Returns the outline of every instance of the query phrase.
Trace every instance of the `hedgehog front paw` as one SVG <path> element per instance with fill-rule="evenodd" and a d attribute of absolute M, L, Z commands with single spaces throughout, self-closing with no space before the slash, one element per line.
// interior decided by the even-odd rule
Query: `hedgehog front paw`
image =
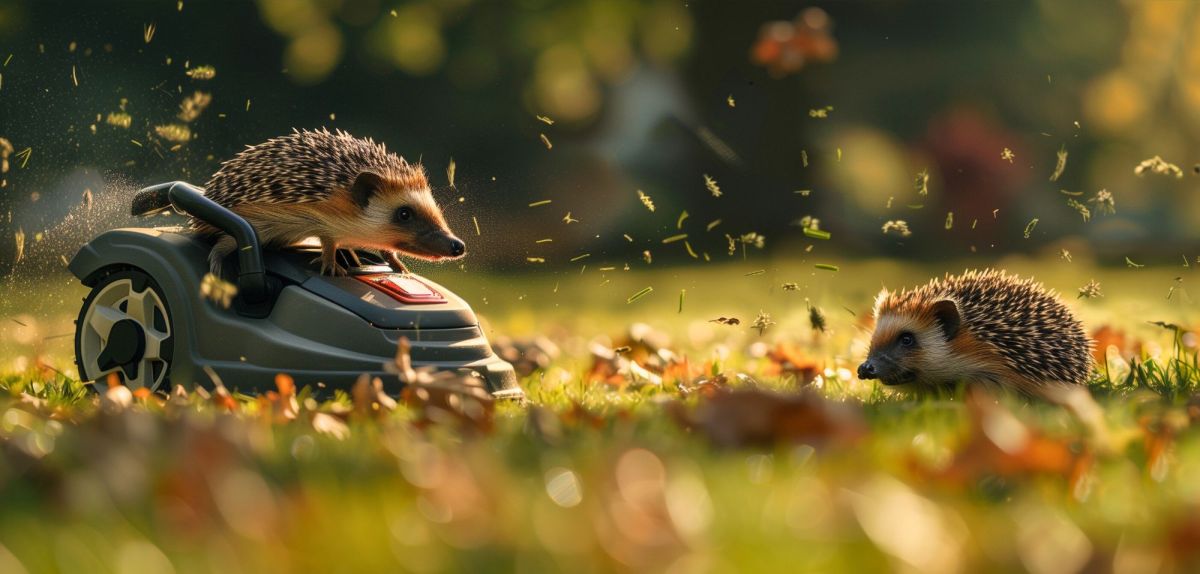
<path fill-rule="evenodd" d="M 335 260 L 331 260 L 324 257 L 317 257 L 312 260 L 313 265 L 314 264 L 320 263 L 320 275 L 325 276 L 345 276 L 349 274 L 347 269 L 341 265 Z"/>
<path fill-rule="evenodd" d="M 322 274 L 335 277 L 348 276 L 349 272 L 346 268 L 335 262 L 331 265 L 322 267 Z"/>
<path fill-rule="evenodd" d="M 383 253 L 385 258 L 393 270 L 402 273 L 408 273 L 409 271 L 406 265 L 400 257 L 398 252 L 392 251 L 387 251 Z"/>

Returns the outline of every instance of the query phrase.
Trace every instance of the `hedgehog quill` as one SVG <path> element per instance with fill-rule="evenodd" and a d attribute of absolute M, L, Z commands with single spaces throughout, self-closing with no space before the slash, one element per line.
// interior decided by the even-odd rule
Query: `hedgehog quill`
<path fill-rule="evenodd" d="M 264 246 L 285 246 L 316 235 L 322 242 L 321 267 L 323 274 L 342 275 L 347 271 L 335 260 L 338 247 L 378 249 L 397 267 L 403 269 L 400 254 L 427 260 L 457 259 L 465 255 L 465 243 L 452 233 L 433 197 L 422 165 L 413 165 L 370 139 L 358 139 L 340 130 L 333 132 L 324 129 L 317 131 L 299 131 L 247 148 L 225 163 L 207 183 L 205 196 L 244 217 L 255 227 Z M 196 232 L 218 238 L 208 258 L 213 274 L 219 276 L 223 259 L 237 248 L 233 238 L 196 219 L 191 225 Z"/>

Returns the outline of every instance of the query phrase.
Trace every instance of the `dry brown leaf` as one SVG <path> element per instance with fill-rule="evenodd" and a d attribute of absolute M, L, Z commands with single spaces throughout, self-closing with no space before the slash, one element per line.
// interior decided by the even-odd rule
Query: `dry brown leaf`
<path fill-rule="evenodd" d="M 758 389 L 741 389 L 723 393 L 715 393 L 690 411 L 680 402 L 673 403 L 671 413 L 679 424 L 685 428 L 704 435 L 719 446 L 736 447 L 785 443 L 833 443 L 855 442 L 866 434 L 866 427 L 859 408 L 848 404 L 832 402 L 812 392 L 786 394 Z"/>
<path fill-rule="evenodd" d="M 1039 430 L 1028 426 L 986 392 L 978 388 L 970 388 L 966 400 L 970 418 L 970 435 L 945 468 L 937 470 L 918 469 L 918 474 L 965 487 L 975 484 L 985 476 L 998 476 L 1018 479 L 1039 475 L 1062 476 L 1074 488 L 1090 468 L 1094 459 L 1092 451 L 1085 445 L 1046 436 Z"/>
<path fill-rule="evenodd" d="M 465 431 L 486 434 L 492 431 L 495 406 L 494 400 L 484 387 L 482 381 L 475 377 L 442 372 L 437 374 L 432 382 L 411 384 L 404 387 L 401 394 L 401 399 L 417 416 L 416 425 L 421 428 L 437 424 L 453 424 Z"/>
<path fill-rule="evenodd" d="M 775 348 L 768 352 L 767 357 L 770 361 L 766 371 L 768 375 L 777 376 L 792 376 L 800 385 L 806 385 L 812 382 L 822 371 L 822 365 L 816 361 L 801 355 L 798 350 L 791 346 L 779 343 Z"/>

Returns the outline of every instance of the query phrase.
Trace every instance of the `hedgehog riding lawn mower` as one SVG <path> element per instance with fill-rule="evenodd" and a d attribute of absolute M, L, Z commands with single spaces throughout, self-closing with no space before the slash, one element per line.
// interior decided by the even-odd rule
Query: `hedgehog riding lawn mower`
<path fill-rule="evenodd" d="M 275 375 L 286 372 L 299 384 L 321 389 L 349 389 L 362 373 L 381 377 L 388 392 L 396 393 L 403 383 L 386 369 L 403 337 L 408 339 L 413 366 L 464 372 L 466 381 L 496 398 L 522 398 L 512 365 L 495 356 L 471 308 L 460 297 L 428 279 L 390 266 L 379 254 L 341 249 L 337 257 L 350 274 L 338 277 L 323 276 L 314 260 L 319 248 L 300 245 L 282 249 L 262 250 L 255 229 L 243 218 L 204 196 L 202 191 L 182 181 L 146 187 L 133 198 L 132 215 L 148 215 L 172 208 L 216 227 L 236 240 L 236 264 L 227 261 L 226 269 L 235 269 L 237 292 L 228 308 L 201 294 L 210 244 L 178 227 L 129 228 L 106 231 L 82 247 L 69 264 L 70 271 L 92 290 L 85 298 L 76 323 L 75 348 L 79 375 L 102 389 L 114 373 L 126 387 L 167 391 L 175 384 L 189 386 L 209 380 L 211 370 L 230 388 L 253 393 L 275 388 Z"/>

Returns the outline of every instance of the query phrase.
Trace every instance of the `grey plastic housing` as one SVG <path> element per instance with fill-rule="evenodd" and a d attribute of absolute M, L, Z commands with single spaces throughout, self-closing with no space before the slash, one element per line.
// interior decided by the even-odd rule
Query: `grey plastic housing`
<path fill-rule="evenodd" d="M 312 385 L 319 389 L 347 389 L 364 373 L 381 378 L 389 392 L 398 392 L 402 386 L 397 376 L 387 372 L 385 365 L 392 362 L 401 337 L 410 339 L 413 367 L 431 366 L 443 370 L 465 369 L 480 375 L 478 383 L 498 399 L 523 397 L 512 366 L 494 354 L 470 306 L 453 292 L 425 278 L 414 276 L 443 296 L 445 303 L 408 305 L 352 277 L 325 277 L 312 261 L 318 252 L 299 248 L 263 252 L 272 295 L 264 313 L 243 313 L 235 306 L 227 309 L 201 296 L 201 282 L 208 269 L 209 244 L 177 228 L 127 228 L 104 232 L 82 247 L 69 264 L 70 271 L 86 285 L 93 286 L 106 272 L 133 267 L 153 277 L 162 289 L 173 325 L 174 349 L 169 376 L 173 384 L 208 383 L 203 367 L 210 367 L 229 388 L 251 393 L 275 388 L 275 374 L 288 373 L 299 385 Z M 379 265 L 365 271 L 389 271 Z"/>

